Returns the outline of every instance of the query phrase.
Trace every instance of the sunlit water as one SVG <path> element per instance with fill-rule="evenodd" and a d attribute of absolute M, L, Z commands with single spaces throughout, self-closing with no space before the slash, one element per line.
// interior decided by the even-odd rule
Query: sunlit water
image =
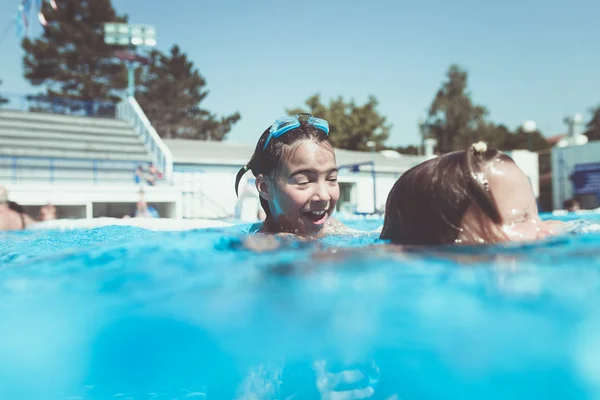
<path fill-rule="evenodd" d="M 123 227 L 111 227 L 71 232 L 41 231 L 0 234 L 0 399 L 276 399 L 348 399 L 363 398 L 398 399 L 499 399 L 600 398 L 600 235 L 596 221 L 575 228 L 584 233 L 566 235 L 535 244 L 494 247 L 392 251 L 371 233 L 305 242 L 280 237 L 263 252 L 245 250 L 243 227 L 170 233 Z M 372 221 L 354 226 L 371 229 L 378 224 Z"/>

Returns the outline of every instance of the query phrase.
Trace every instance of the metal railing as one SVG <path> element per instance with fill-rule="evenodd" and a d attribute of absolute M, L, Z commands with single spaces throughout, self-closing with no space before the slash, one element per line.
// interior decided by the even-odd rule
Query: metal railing
<path fill-rule="evenodd" d="M 117 106 L 117 111 L 116 115 L 117 119 L 124 120 L 132 124 L 134 129 L 139 135 L 147 149 L 150 153 L 154 162 L 160 171 L 164 173 L 164 178 L 168 183 L 172 183 L 173 165 L 173 158 L 171 152 L 162 140 L 133 96 L 129 97 L 120 102 Z"/>
<path fill-rule="evenodd" d="M 88 159 L 75 159 L 48 157 L 16 156 L 0 155 L 0 182 L 21 183 L 45 181 L 50 183 L 61 182 L 87 182 L 95 184 L 102 183 L 133 183 L 135 170 L 138 165 L 143 165 L 147 161 L 108 160 Z"/>
<path fill-rule="evenodd" d="M 0 109 L 14 110 L 30 112 L 36 112 L 53 114 L 92 117 L 115 118 L 117 105 L 114 101 L 98 100 L 79 100 L 62 97 L 41 95 L 28 95 L 0 93 Z M 7 101 L 1 101 L 2 98 Z"/>

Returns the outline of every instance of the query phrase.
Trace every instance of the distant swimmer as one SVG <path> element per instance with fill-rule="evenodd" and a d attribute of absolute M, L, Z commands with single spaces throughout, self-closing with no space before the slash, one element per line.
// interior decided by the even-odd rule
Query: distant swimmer
<path fill-rule="evenodd" d="M 17 203 L 10 201 L 8 197 L 8 190 L 4 187 L 0 185 L 0 230 L 22 230 L 35 221 L 30 216 L 26 214 L 22 206 Z"/>

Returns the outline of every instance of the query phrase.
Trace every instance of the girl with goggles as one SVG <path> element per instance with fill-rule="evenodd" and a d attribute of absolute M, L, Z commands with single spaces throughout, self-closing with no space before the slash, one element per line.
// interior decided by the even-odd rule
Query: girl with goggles
<path fill-rule="evenodd" d="M 339 196 L 338 173 L 334 150 L 328 138 L 329 124 L 325 120 L 306 114 L 278 118 L 261 136 L 249 163 L 238 172 L 235 183 L 236 195 L 241 177 L 249 170 L 254 174 L 261 205 L 266 215 L 264 222 L 255 227 L 254 231 L 265 233 L 286 233 L 316 236 L 329 233 L 340 233 L 349 229 L 331 217 L 335 209 Z"/>

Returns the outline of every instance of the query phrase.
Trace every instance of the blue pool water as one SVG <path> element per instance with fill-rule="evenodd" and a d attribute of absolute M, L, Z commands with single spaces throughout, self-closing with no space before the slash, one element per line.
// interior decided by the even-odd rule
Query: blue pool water
<path fill-rule="evenodd" d="M 128 227 L 108 227 L 89 230 L 0 233 L 0 399 L 290 399 L 349 399 L 356 398 L 407 399 L 452 398 L 469 399 L 600 398 L 600 233 L 570 234 L 533 244 L 474 248 L 442 248 L 401 252 L 391 250 L 370 233 L 305 242 L 281 237 L 263 245 L 271 250 L 256 252 L 245 249 L 244 227 L 176 232 L 154 232 Z M 379 221 L 353 222 L 353 226 L 367 230 L 377 227 Z"/>

